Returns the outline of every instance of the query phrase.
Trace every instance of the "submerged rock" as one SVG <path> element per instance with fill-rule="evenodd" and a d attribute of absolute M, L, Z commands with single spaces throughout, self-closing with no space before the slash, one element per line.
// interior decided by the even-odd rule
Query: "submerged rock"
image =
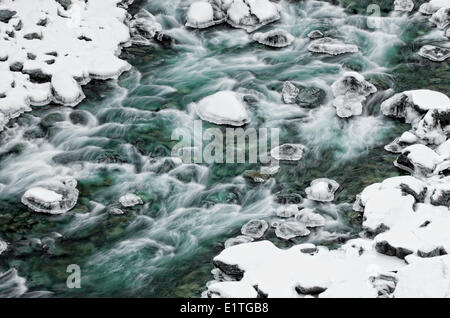
<path fill-rule="evenodd" d="M 119 198 L 119 200 L 120 204 L 124 207 L 132 207 L 137 205 L 141 205 L 144 203 L 142 199 L 138 196 L 132 193 L 127 193 Z"/>
<path fill-rule="evenodd" d="M 442 62 L 449 58 L 450 56 L 450 49 L 439 47 L 432 45 L 426 45 L 422 47 L 421 48 L 418 54 L 423 57 L 435 62 Z"/>
<path fill-rule="evenodd" d="M 317 30 L 312 30 L 314 31 L 311 31 L 308 35 L 309 38 L 315 40 L 315 39 L 319 39 L 324 37 L 324 35 L 321 31 Z"/>
<path fill-rule="evenodd" d="M 239 236 L 232 238 L 229 239 L 225 241 L 225 248 L 226 248 L 240 244 L 248 243 L 253 241 L 254 239 L 254 238 L 249 236 L 243 235 L 239 235 Z"/>
<path fill-rule="evenodd" d="M 271 150 L 270 154 L 274 159 L 284 161 L 300 161 L 303 156 L 303 154 L 306 148 L 304 145 L 298 144 L 284 144 Z"/>
<path fill-rule="evenodd" d="M 359 50 L 357 46 L 355 45 L 343 43 L 342 41 L 332 38 L 327 37 L 315 40 L 307 47 L 310 52 L 317 53 L 334 55 L 338 55 L 348 53 L 357 53 Z"/>
<path fill-rule="evenodd" d="M 334 195 L 340 185 L 335 181 L 330 179 L 324 178 L 320 178 L 312 181 L 310 187 L 306 188 L 305 191 L 307 195 L 308 199 L 321 202 L 330 202 L 334 200 Z"/>
<path fill-rule="evenodd" d="M 411 0 L 395 0 L 394 3 L 394 9 L 395 11 L 410 12 L 414 9 L 414 2 Z"/>
<path fill-rule="evenodd" d="M 241 233 L 246 236 L 250 237 L 254 239 L 258 239 L 262 237 L 269 227 L 267 222 L 263 220 L 259 220 L 253 219 L 255 220 L 251 220 L 244 225 L 241 229 Z"/>
<path fill-rule="evenodd" d="M 280 29 L 276 29 L 268 32 L 263 33 L 259 32 L 254 34 L 253 36 L 253 40 L 257 41 L 259 43 L 269 46 L 279 48 L 288 46 L 292 44 L 295 39 L 291 34 L 284 30 Z"/>
<path fill-rule="evenodd" d="M 450 26 L 450 2 L 447 7 L 443 7 L 441 8 L 432 15 L 430 19 L 430 22 L 434 23 L 438 28 L 443 30 Z"/>
<path fill-rule="evenodd" d="M 362 75 L 356 72 L 346 72 L 341 78 L 332 84 L 332 90 L 335 97 L 333 104 L 336 107 L 337 115 L 342 118 L 348 118 L 348 117 L 361 115 L 363 111 L 363 104 L 368 96 L 378 91 L 375 86 L 364 79 Z"/>
<path fill-rule="evenodd" d="M 232 91 L 222 91 L 204 98 L 195 105 L 196 112 L 201 119 L 215 124 L 235 126 L 242 126 L 250 122 L 249 116 L 240 96 Z"/>
<path fill-rule="evenodd" d="M 39 212 L 53 214 L 62 214 L 72 209 L 76 205 L 79 192 L 76 188 L 77 182 L 73 179 L 68 179 L 63 181 L 54 181 L 38 184 L 34 187 L 26 191 L 22 197 L 21 202 L 35 212 Z"/>
<path fill-rule="evenodd" d="M 306 227 L 305 225 L 299 222 L 295 221 L 284 221 L 286 222 L 282 222 L 276 227 L 275 232 L 276 236 L 283 239 L 288 240 L 289 240 L 296 237 L 302 237 L 307 236 L 311 233 L 310 232 Z"/>

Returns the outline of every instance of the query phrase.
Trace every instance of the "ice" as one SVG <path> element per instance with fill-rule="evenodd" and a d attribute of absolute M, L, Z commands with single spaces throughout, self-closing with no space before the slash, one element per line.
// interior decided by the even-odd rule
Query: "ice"
<path fill-rule="evenodd" d="M 306 147 L 300 144 L 284 144 L 280 146 L 273 149 L 272 149 L 270 153 L 273 158 L 277 160 L 288 161 L 300 161 L 303 156 L 304 150 L 305 152 Z"/>
<path fill-rule="evenodd" d="M 348 53 L 356 53 L 359 51 L 357 46 L 352 44 L 346 44 L 339 40 L 327 37 L 321 38 L 313 41 L 308 47 L 309 52 L 318 53 L 334 55 L 338 55 Z"/>
<path fill-rule="evenodd" d="M 285 47 L 291 45 L 295 39 L 291 34 L 286 31 L 280 29 L 276 29 L 264 33 L 258 32 L 253 35 L 253 39 L 259 43 L 269 46 L 279 48 Z"/>
<path fill-rule="evenodd" d="M 119 198 L 119 200 L 120 204 L 124 207 L 132 207 L 137 205 L 141 205 L 143 204 L 143 200 L 138 196 L 132 193 L 127 193 Z"/>
<path fill-rule="evenodd" d="M 339 184 L 335 181 L 330 179 L 324 178 L 320 178 L 312 181 L 310 187 L 306 188 L 305 191 L 307 195 L 308 199 L 321 202 L 329 202 L 334 200 L 334 194 L 337 190 L 339 188 Z"/>
<path fill-rule="evenodd" d="M 422 47 L 421 48 L 418 54 L 423 57 L 435 62 L 442 62 L 449 58 L 450 56 L 450 49 L 439 47 L 432 45 L 426 45 Z"/>
<path fill-rule="evenodd" d="M 246 236 L 250 237 L 254 239 L 258 239 L 262 237 L 269 227 L 267 222 L 263 220 L 259 220 L 253 219 L 255 220 L 251 220 L 244 225 L 241 230 L 241 233 Z"/>

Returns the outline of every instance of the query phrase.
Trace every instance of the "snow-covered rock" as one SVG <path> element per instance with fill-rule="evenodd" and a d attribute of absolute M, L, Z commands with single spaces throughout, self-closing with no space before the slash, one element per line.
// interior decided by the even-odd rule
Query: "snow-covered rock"
<path fill-rule="evenodd" d="M 235 126 L 242 126 L 250 122 L 250 119 L 241 97 L 237 94 L 231 91 L 221 91 L 200 100 L 195 106 L 195 109 L 197 114 L 201 119 L 215 124 Z"/>
<path fill-rule="evenodd" d="M 306 147 L 300 144 L 284 144 L 271 150 L 270 155 L 271 153 L 271 157 L 277 160 L 286 161 L 300 161 L 303 156 L 304 150 L 305 152 Z"/>
<path fill-rule="evenodd" d="M 280 15 L 278 7 L 272 2 L 268 0 L 233 0 L 231 1 L 223 1 L 222 7 L 226 8 L 227 16 L 227 23 L 234 27 L 244 29 L 248 32 L 252 32 L 265 25 L 271 23 L 280 19 Z"/>
<path fill-rule="evenodd" d="M 442 62 L 449 58 L 450 56 L 450 49 L 439 47 L 432 45 L 426 45 L 422 47 L 421 48 L 418 54 L 423 57 L 435 62 Z"/>
<path fill-rule="evenodd" d="M 8 10 L 15 13 L 4 18 L 0 30 L 0 94 L 5 97 L 0 98 L 0 130 L 11 119 L 31 110 L 30 106 L 47 104 L 53 101 L 73 106 L 80 102 L 84 96 L 80 87 L 91 79 L 104 79 L 117 78 L 123 72 L 129 70 L 131 66 L 125 61 L 118 58 L 121 46 L 130 41 L 130 33 L 126 24 L 127 12 L 118 6 L 126 7 L 130 3 L 119 0 L 99 1 L 71 0 L 71 5 L 65 8 L 54 0 L 45 0 L 39 1 L 39 11 L 26 0 L 5 0 L 0 3 L 0 11 Z"/>
<path fill-rule="evenodd" d="M 280 48 L 288 46 L 292 44 L 295 39 L 290 33 L 284 30 L 280 29 L 276 29 L 264 33 L 258 32 L 253 35 L 253 39 L 259 43 L 272 47 Z"/>
<path fill-rule="evenodd" d="M 187 13 L 186 26 L 194 28 L 206 28 L 221 22 L 223 21 L 214 21 L 214 11 L 212 6 L 209 2 L 203 1 L 199 1 L 191 4 Z"/>
<path fill-rule="evenodd" d="M 252 242 L 255 239 L 251 237 L 244 235 L 239 235 L 239 236 L 226 240 L 224 244 L 225 248 L 227 248 L 235 245 Z"/>
<path fill-rule="evenodd" d="M 251 285 L 245 282 L 237 281 L 231 281 L 229 282 L 221 282 L 213 283 L 207 286 L 208 290 L 208 296 L 211 297 L 217 296 L 221 298 L 257 298 L 258 294 L 255 288 Z"/>
<path fill-rule="evenodd" d="M 428 2 L 421 5 L 418 11 L 426 15 L 431 15 L 433 14 L 440 9 L 444 7 L 450 6 L 450 0 L 432 0 Z"/>
<path fill-rule="evenodd" d="M 356 72 L 346 72 L 343 77 L 333 83 L 331 88 L 335 97 L 333 104 L 336 108 L 338 116 L 344 118 L 361 115 L 363 110 L 363 104 L 367 96 L 378 91 L 375 86 L 364 79 L 362 75 Z"/>
<path fill-rule="evenodd" d="M 291 220 L 287 220 L 289 221 L 280 222 L 276 228 L 275 231 L 276 236 L 283 239 L 288 240 L 289 240 L 296 237 L 302 237 L 307 236 L 311 233 L 310 232 L 304 224 L 297 221 Z"/>
<path fill-rule="evenodd" d="M 119 198 L 119 203 L 124 207 L 132 207 L 137 205 L 141 205 L 143 204 L 143 200 L 138 196 L 132 193 L 127 193 Z"/>
<path fill-rule="evenodd" d="M 450 24 L 450 3 L 448 6 L 444 7 L 441 8 L 432 15 L 430 19 L 430 22 L 434 23 L 438 28 L 443 30 L 447 28 Z"/>
<path fill-rule="evenodd" d="M 321 31 L 317 30 L 312 30 L 314 31 L 311 31 L 308 35 L 309 38 L 313 40 L 319 39 L 324 37 L 323 33 Z"/>
<path fill-rule="evenodd" d="M 243 225 L 241 229 L 241 233 L 245 236 L 246 236 L 250 237 L 254 239 L 258 239 L 262 237 L 269 227 L 267 222 L 265 220 L 261 220 L 253 219 L 248 222 L 244 225 Z"/>
<path fill-rule="evenodd" d="M 279 206 L 276 210 L 276 214 L 278 217 L 285 218 L 289 218 L 294 216 L 299 212 L 298 205 L 294 204 L 290 204 L 286 205 L 283 205 Z"/>
<path fill-rule="evenodd" d="M 406 147 L 399 156 L 394 163 L 398 168 L 405 170 L 413 174 L 420 176 L 427 176 L 432 175 L 437 165 L 443 161 L 441 157 L 434 151 L 428 147 L 424 145 L 420 144 L 417 144 Z"/>
<path fill-rule="evenodd" d="M 334 55 L 338 55 L 348 53 L 357 53 L 359 50 L 357 46 L 352 44 L 346 44 L 339 40 L 327 37 L 321 38 L 313 41 L 308 47 L 309 52 L 318 53 Z"/>
<path fill-rule="evenodd" d="M 308 199 L 321 202 L 330 202 L 334 200 L 334 195 L 338 188 L 339 188 L 339 184 L 335 181 L 330 179 L 324 178 L 320 178 L 312 181 L 310 187 L 306 188 L 305 191 L 307 195 Z"/>
<path fill-rule="evenodd" d="M 400 153 L 404 150 L 403 149 L 409 146 L 418 142 L 418 137 L 414 134 L 413 133 L 408 131 L 408 132 L 403 133 L 400 137 L 398 137 L 392 142 L 384 147 L 385 150 L 394 153 Z"/>
<path fill-rule="evenodd" d="M 77 182 L 73 179 L 62 180 L 53 181 L 35 184 L 36 186 L 26 191 L 22 197 L 21 202 L 35 212 L 39 212 L 53 214 L 62 214 L 72 209 L 76 205 L 79 192 L 76 188 Z"/>
<path fill-rule="evenodd" d="M 0 239 L 0 255 L 4 252 L 6 251 L 8 246 L 6 242 Z"/>
<path fill-rule="evenodd" d="M 414 9 L 414 2 L 411 0 L 395 0 L 394 3 L 394 9 L 395 11 L 410 12 Z"/>

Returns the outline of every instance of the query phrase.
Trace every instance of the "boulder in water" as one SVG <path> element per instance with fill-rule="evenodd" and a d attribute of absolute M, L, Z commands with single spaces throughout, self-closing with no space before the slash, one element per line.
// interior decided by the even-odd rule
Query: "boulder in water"
<path fill-rule="evenodd" d="M 324 178 L 320 178 L 312 181 L 310 187 L 306 188 L 305 191 L 307 195 L 308 199 L 321 202 L 330 202 L 334 200 L 334 195 L 340 185 L 335 181 L 330 179 Z"/>
<path fill-rule="evenodd" d="M 308 47 L 309 52 L 325 54 L 336 55 L 350 53 L 357 53 L 359 50 L 357 46 L 352 44 L 346 44 L 339 40 L 327 37 L 314 40 Z"/>
<path fill-rule="evenodd" d="M 418 142 L 418 137 L 413 133 L 408 131 L 408 132 L 403 133 L 400 137 L 397 138 L 392 142 L 384 147 L 385 150 L 390 152 L 393 153 L 400 153 L 404 150 L 403 149 L 409 146 Z"/>
<path fill-rule="evenodd" d="M 277 160 L 286 161 L 300 161 L 303 156 L 303 154 L 306 148 L 304 145 L 298 144 L 284 144 L 271 150 L 270 155 L 271 153 L 271 157 Z"/>
<path fill-rule="evenodd" d="M 79 193 L 76 188 L 77 182 L 73 179 L 68 179 L 63 181 L 55 181 L 38 184 L 34 187 L 26 191 L 22 197 L 21 202 L 35 212 L 39 212 L 53 214 L 62 214 L 72 209 L 76 205 Z"/>
<path fill-rule="evenodd" d="M 134 44 L 143 45 L 149 45 L 153 39 L 157 39 L 157 36 L 161 34 L 162 28 L 161 24 L 157 22 L 155 17 L 151 13 L 144 9 L 142 9 L 134 16 L 129 25 L 130 29 L 131 39 Z"/>
<path fill-rule="evenodd" d="M 283 85 L 282 94 L 282 98 L 285 104 L 292 104 L 296 103 L 297 97 L 299 94 L 300 90 L 294 84 L 289 81 L 285 81 Z"/>
<path fill-rule="evenodd" d="M 394 3 L 394 9 L 395 11 L 410 12 L 414 9 L 414 2 L 411 0 L 395 0 Z"/>
<path fill-rule="evenodd" d="M 187 13 L 186 26 L 194 28 L 206 28 L 211 26 L 223 22 L 221 21 L 214 21 L 214 11 L 212 6 L 209 2 L 203 1 L 198 1 L 191 4 Z"/>
<path fill-rule="evenodd" d="M 321 31 L 317 30 L 312 30 L 314 31 L 311 31 L 308 35 L 309 38 L 313 40 L 319 39 L 324 37 L 323 33 Z"/>
<path fill-rule="evenodd" d="M 322 227 L 325 225 L 325 218 L 321 215 L 316 213 L 315 214 L 313 209 L 305 208 L 300 211 L 295 217 L 296 220 L 304 225 L 309 228 Z"/>
<path fill-rule="evenodd" d="M 418 54 L 423 57 L 428 59 L 434 62 L 442 62 L 449 58 L 450 58 L 450 49 L 446 48 L 439 47 L 432 45 L 426 45 L 422 47 L 421 48 Z"/>
<path fill-rule="evenodd" d="M 262 33 L 263 32 L 258 32 L 253 35 L 253 39 L 259 43 L 272 47 L 280 48 L 288 46 L 292 44 L 295 39 L 291 34 L 284 30 L 280 29 L 276 29 L 268 32 Z"/>
<path fill-rule="evenodd" d="M 250 122 L 249 116 L 240 96 L 232 91 L 221 91 L 219 92 L 204 98 L 195 105 L 196 112 L 201 119 L 215 124 L 235 126 L 242 126 Z"/>
<path fill-rule="evenodd" d="M 137 205 L 141 205 L 143 204 L 143 200 L 138 196 L 132 193 L 127 193 L 119 198 L 119 200 L 120 204 L 124 207 L 132 207 Z"/>
<path fill-rule="evenodd" d="M 246 236 L 250 237 L 254 239 L 258 239 L 262 237 L 268 228 L 269 227 L 267 222 L 263 220 L 261 220 L 253 219 L 246 223 L 241 229 L 241 233 Z"/>
<path fill-rule="evenodd" d="M 307 229 L 305 225 L 299 222 L 295 221 L 284 221 L 286 222 L 282 222 L 276 227 L 275 232 L 276 236 L 282 239 L 287 240 L 294 239 L 292 238 L 298 237 L 302 237 L 307 236 L 310 234 L 310 230 Z"/>
<path fill-rule="evenodd" d="M 287 205 L 282 205 L 277 208 L 276 213 L 277 216 L 283 218 L 289 218 L 294 216 L 298 213 L 299 209 L 298 210 L 298 205 L 294 204 L 289 204 Z"/>
<path fill-rule="evenodd" d="M 420 176 L 428 176 L 432 175 L 437 165 L 443 161 L 441 157 L 434 151 L 428 147 L 424 145 L 420 144 L 416 144 L 405 148 L 393 164 L 399 168 L 407 171 L 413 174 Z"/>
<path fill-rule="evenodd" d="M 0 239 L 0 255 L 7 250 L 7 246 L 8 246 L 6 242 Z"/>

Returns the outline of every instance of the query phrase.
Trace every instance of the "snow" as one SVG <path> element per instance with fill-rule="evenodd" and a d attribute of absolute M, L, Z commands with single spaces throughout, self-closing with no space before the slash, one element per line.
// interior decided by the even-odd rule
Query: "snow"
<path fill-rule="evenodd" d="M 132 207 L 138 205 L 142 205 L 143 203 L 142 199 L 138 196 L 132 193 L 127 193 L 119 198 L 119 200 L 120 204 L 124 207 Z"/>
<path fill-rule="evenodd" d="M 123 9 L 118 7 L 119 3 L 125 6 L 120 0 L 96 1 L 73 0 L 71 5 L 66 11 L 56 0 L 39 0 L 39 5 L 31 6 L 28 0 L 5 0 L 0 3 L 0 10 L 8 9 L 17 13 L 7 22 L 0 22 L 0 71 L 2 75 L 0 82 L 0 89 L 5 98 L 0 99 L 0 130 L 12 118 L 31 110 L 30 105 L 40 106 L 52 102 L 67 103 L 68 106 L 74 106 L 84 98 L 79 86 L 87 83 L 91 78 L 102 79 L 117 78 L 121 73 L 130 69 L 130 65 L 117 57 L 122 46 L 130 40 L 129 28 L 124 24 L 128 13 Z M 33 76 L 38 73 L 43 74 L 44 81 L 40 83 L 33 83 Z"/>
<path fill-rule="evenodd" d="M 255 15 L 258 19 L 262 23 L 279 19 L 279 15 L 278 10 L 274 4 L 268 0 L 246 0 L 246 2 L 250 9 L 251 13 Z"/>
<path fill-rule="evenodd" d="M 201 119 L 212 123 L 221 125 L 242 126 L 250 122 L 249 116 L 240 96 L 232 91 L 221 91 L 200 100 L 195 106 L 195 109 L 198 115 Z"/>
<path fill-rule="evenodd" d="M 195 2 L 191 4 L 187 13 L 187 19 L 186 26 L 197 28 L 206 28 L 211 26 L 215 24 L 214 19 L 214 13 L 212 5 L 210 3 L 202 1 L 198 1 L 200 2 Z"/>
<path fill-rule="evenodd" d="M 348 53 L 357 53 L 359 50 L 357 46 L 352 44 L 346 44 L 339 40 L 327 37 L 321 38 L 313 41 L 308 47 L 309 52 L 318 53 L 334 55 L 338 55 Z"/>
<path fill-rule="evenodd" d="M 450 6 L 450 0 L 432 0 L 428 2 L 421 5 L 419 9 L 419 13 L 420 12 L 427 15 L 431 15 L 440 9 L 440 8 Z"/>
<path fill-rule="evenodd" d="M 427 175 L 431 173 L 435 170 L 436 166 L 443 161 L 441 157 L 435 152 L 427 146 L 420 144 L 417 144 L 406 147 L 402 152 L 402 155 L 396 160 L 395 165 L 400 168 L 405 170 L 411 173 L 419 175 Z M 410 167 L 411 164 L 414 167 Z"/>
<path fill-rule="evenodd" d="M 306 188 L 305 191 L 307 195 L 308 199 L 316 201 L 325 202 L 329 202 L 334 200 L 334 194 L 337 190 L 339 188 L 339 184 L 335 181 L 330 179 L 324 178 L 320 178 L 312 181 L 310 187 Z"/>

